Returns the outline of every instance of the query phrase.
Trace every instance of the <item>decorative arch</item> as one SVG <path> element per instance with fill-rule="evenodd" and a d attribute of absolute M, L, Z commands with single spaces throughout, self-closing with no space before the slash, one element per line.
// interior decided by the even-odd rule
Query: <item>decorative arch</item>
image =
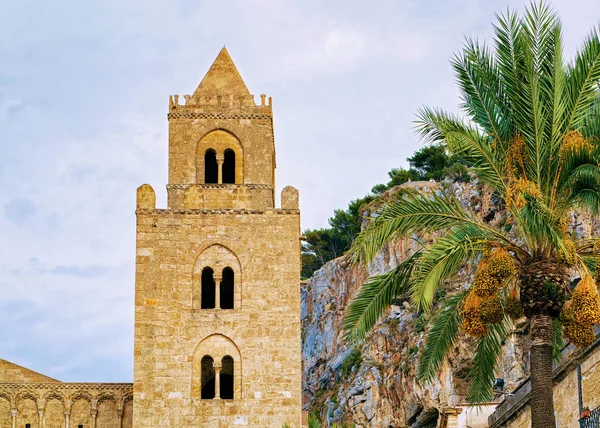
<path fill-rule="evenodd" d="M 48 394 L 48 398 L 45 398 L 46 402 L 44 410 L 44 428 L 63 428 L 64 417 L 65 409 L 64 402 L 60 394 L 53 393 L 55 394 Z"/>
<path fill-rule="evenodd" d="M 36 408 L 37 406 L 38 396 L 33 391 L 27 390 L 25 391 L 19 392 L 16 397 L 15 401 L 17 405 L 22 401 L 28 399 L 32 400 L 35 404 L 36 402 Z"/>
<path fill-rule="evenodd" d="M 238 346 L 227 336 L 220 334 L 213 334 L 203 339 L 196 347 L 192 356 L 192 375 L 191 384 L 192 398 L 201 399 L 202 379 L 202 360 L 209 356 L 214 361 L 212 362 L 222 364 L 225 357 L 229 357 L 232 361 L 231 368 L 228 368 L 228 375 L 233 376 L 233 390 L 232 399 L 240 399 L 242 392 L 242 358 Z"/>
<path fill-rule="evenodd" d="M 12 425 L 11 410 L 13 407 L 10 395 L 4 392 L 0 392 L 0 426 L 5 427 L 9 427 Z"/>
<path fill-rule="evenodd" d="M 91 395 L 84 391 L 75 391 L 68 399 L 72 402 L 83 399 L 89 403 L 91 403 L 92 399 Z"/>
<path fill-rule="evenodd" d="M 217 183 L 218 181 L 206 181 L 210 171 L 206 167 L 206 155 L 210 149 L 214 150 L 217 162 L 221 162 L 221 168 L 225 160 L 226 152 L 229 151 L 229 161 L 233 160 L 233 171 L 227 175 L 228 181 L 224 180 L 225 176 L 222 175 L 220 183 L 232 183 L 239 184 L 243 183 L 243 166 L 244 160 L 243 151 L 243 147 L 239 139 L 232 133 L 223 129 L 215 129 L 204 135 L 198 142 L 196 152 L 196 183 L 201 184 Z M 231 157 L 233 152 L 233 158 Z"/>
<path fill-rule="evenodd" d="M 196 309 L 201 309 L 203 298 L 203 273 L 208 269 L 212 269 L 214 284 L 215 295 L 221 296 L 220 290 L 223 277 L 223 271 L 228 268 L 232 272 L 227 274 L 226 282 L 230 279 L 230 275 L 233 282 L 232 287 L 227 286 L 229 290 L 233 289 L 233 308 L 237 309 L 241 308 L 242 284 L 242 271 L 240 261 L 233 251 L 226 247 L 220 244 L 212 244 L 202 250 L 196 260 L 192 275 L 192 307 Z M 218 308 L 222 307 L 220 304 L 214 305 Z M 204 282 L 208 281 L 207 277 Z"/>
<path fill-rule="evenodd" d="M 43 401 L 44 399 L 47 403 L 48 402 L 53 399 L 55 399 L 59 401 L 64 404 L 65 400 L 65 398 L 62 393 L 58 392 L 60 391 L 50 390 L 52 391 L 48 391 L 43 397 Z"/>
<path fill-rule="evenodd" d="M 38 416 L 39 418 L 38 410 L 37 397 L 32 392 L 26 391 L 28 392 L 20 393 L 17 402 L 17 408 L 18 412 L 17 414 L 18 426 L 25 426 L 28 422 L 32 427 L 36 427 L 38 424 Z"/>
<path fill-rule="evenodd" d="M 15 406 L 15 399 L 14 395 L 7 391 L 0 391 L 0 399 L 5 399 L 10 404 L 11 408 Z"/>

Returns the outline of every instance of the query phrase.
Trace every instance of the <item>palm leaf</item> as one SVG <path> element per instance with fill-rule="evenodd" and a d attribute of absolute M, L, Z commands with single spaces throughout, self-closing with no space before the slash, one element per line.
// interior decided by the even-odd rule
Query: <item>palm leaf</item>
<path fill-rule="evenodd" d="M 404 195 L 401 199 L 385 204 L 379 216 L 372 221 L 357 237 L 350 251 L 353 256 L 367 262 L 371 261 L 386 244 L 398 238 L 408 236 L 415 233 L 429 233 L 448 230 L 453 227 L 469 224 L 474 225 L 483 230 L 488 230 L 491 234 L 495 234 L 499 240 L 507 240 L 505 236 L 484 224 L 470 212 L 465 210 L 454 194 L 446 194 L 442 192 L 424 194 L 413 193 Z"/>
<path fill-rule="evenodd" d="M 345 333 L 345 340 L 352 342 L 362 340 L 397 296 L 408 290 L 409 282 L 414 265 L 420 256 L 420 253 L 416 253 L 403 261 L 394 269 L 384 274 L 371 277 L 367 282 L 360 287 L 357 295 L 348 306 L 345 311 L 342 328 Z"/>
<path fill-rule="evenodd" d="M 447 297 L 440 303 L 441 308 L 431 321 L 431 327 L 427 332 L 423 351 L 420 357 L 417 373 L 417 378 L 422 384 L 430 381 L 435 377 L 448 353 L 453 347 L 459 335 L 459 324 L 460 320 L 458 308 L 467 292 L 462 292 L 457 294 Z"/>
<path fill-rule="evenodd" d="M 469 371 L 468 378 L 470 381 L 467 399 L 469 403 L 482 403 L 491 401 L 493 397 L 493 393 L 492 388 L 495 377 L 495 369 L 501 355 L 503 344 L 510 334 L 512 329 L 512 325 L 509 319 L 505 317 L 504 321 L 498 324 L 490 325 L 487 334 L 477 340 L 477 345 L 472 367 Z"/>
<path fill-rule="evenodd" d="M 472 224 L 466 224 L 449 231 L 442 237 L 434 241 L 430 246 L 423 250 L 422 255 L 416 264 L 410 289 L 411 299 L 418 309 L 429 311 L 436 292 L 444 280 L 451 277 L 468 261 L 478 255 L 485 245 L 495 240 L 495 235 L 489 233 Z"/>

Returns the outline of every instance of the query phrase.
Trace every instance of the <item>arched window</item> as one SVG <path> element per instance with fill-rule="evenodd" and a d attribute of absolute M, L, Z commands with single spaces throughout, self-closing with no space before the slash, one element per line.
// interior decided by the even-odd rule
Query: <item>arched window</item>
<path fill-rule="evenodd" d="M 228 184 L 235 184 L 236 161 L 236 157 L 235 152 L 231 149 L 226 149 L 224 153 L 224 158 L 222 175 L 223 183 Z"/>
<path fill-rule="evenodd" d="M 234 271 L 229 267 L 223 268 L 222 276 L 222 280 L 220 286 L 220 309 L 234 309 Z"/>
<path fill-rule="evenodd" d="M 232 357 L 228 355 L 222 358 L 222 366 L 220 374 L 220 399 L 234 399 L 234 361 Z"/>
<path fill-rule="evenodd" d="M 213 277 L 214 271 L 209 267 L 205 267 L 202 272 L 201 281 L 201 309 L 215 309 L 215 282 Z"/>
<path fill-rule="evenodd" d="M 202 358 L 201 363 L 201 399 L 215 399 L 215 371 L 213 367 L 213 358 L 207 355 Z"/>
<path fill-rule="evenodd" d="M 214 149 L 209 149 L 205 152 L 204 159 L 205 174 L 204 181 L 207 184 L 214 183 L 218 183 L 218 167 L 216 157 L 216 153 Z"/>

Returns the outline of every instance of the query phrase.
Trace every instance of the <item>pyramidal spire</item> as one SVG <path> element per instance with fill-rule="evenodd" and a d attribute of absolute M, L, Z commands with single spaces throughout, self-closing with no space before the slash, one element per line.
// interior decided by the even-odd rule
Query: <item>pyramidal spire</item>
<path fill-rule="evenodd" d="M 205 97 L 211 98 L 218 95 L 224 95 L 238 97 L 243 96 L 246 98 L 251 95 L 229 54 L 226 48 L 223 47 L 208 71 L 193 94 L 194 99 L 199 100 Z"/>

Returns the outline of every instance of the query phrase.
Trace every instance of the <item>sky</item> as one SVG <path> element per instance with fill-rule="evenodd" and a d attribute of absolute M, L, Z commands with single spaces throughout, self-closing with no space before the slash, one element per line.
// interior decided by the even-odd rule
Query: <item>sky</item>
<path fill-rule="evenodd" d="M 277 162 L 277 194 L 288 183 L 300 189 L 303 228 L 325 227 L 334 209 L 368 193 L 374 184 L 386 182 L 389 169 L 406 165 L 406 158 L 422 145 L 412 129 L 415 112 L 420 105 L 439 106 L 458 113 L 459 98 L 449 60 L 468 36 L 491 41 L 494 15 L 508 7 L 522 9 L 525 2 L 509 0 L 294 0 L 95 0 L 5 0 L 0 3 L 0 357 L 64 381 L 132 382 L 133 375 L 133 314 L 136 187 L 149 182 L 157 192 L 158 207 L 166 207 L 168 95 L 192 93 L 224 44 L 227 48 L 252 94 L 273 96 Z M 572 56 L 590 29 L 600 21 L 600 3 L 596 0 L 563 0 L 552 3 L 563 19 L 566 55 Z"/>

